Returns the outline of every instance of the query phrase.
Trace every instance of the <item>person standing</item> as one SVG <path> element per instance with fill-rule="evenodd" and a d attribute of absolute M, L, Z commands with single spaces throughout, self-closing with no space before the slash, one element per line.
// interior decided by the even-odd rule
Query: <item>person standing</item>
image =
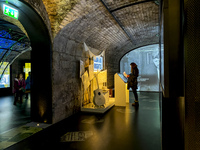
<path fill-rule="evenodd" d="M 138 86 L 136 85 L 138 85 L 137 78 L 139 75 L 139 71 L 136 64 L 132 62 L 130 65 L 131 69 L 131 72 L 128 76 L 124 71 L 123 75 L 127 78 L 128 78 L 128 85 L 127 89 L 130 89 L 131 88 L 133 92 L 135 98 L 135 102 L 131 104 L 133 105 L 131 106 L 139 106 L 138 97 L 137 90 Z"/>
<path fill-rule="evenodd" d="M 26 84 L 26 99 L 28 99 L 28 93 L 30 93 L 31 87 L 31 72 L 29 72 L 29 76 L 27 78 L 25 82 Z"/>
<path fill-rule="evenodd" d="M 18 97 L 20 97 L 20 104 L 22 104 L 22 97 L 25 91 L 26 84 L 24 78 L 23 80 L 23 75 L 21 72 L 18 76 L 18 78 L 15 78 L 14 83 L 14 89 L 15 97 L 14 104 L 15 106 L 18 100 Z"/>

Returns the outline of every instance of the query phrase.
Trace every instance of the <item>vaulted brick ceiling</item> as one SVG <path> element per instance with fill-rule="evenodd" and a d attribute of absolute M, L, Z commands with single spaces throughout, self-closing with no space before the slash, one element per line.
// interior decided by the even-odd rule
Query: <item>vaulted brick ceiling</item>
<path fill-rule="evenodd" d="M 97 49 L 101 51 L 106 49 L 106 55 L 107 59 L 114 61 L 118 63 L 119 59 L 127 52 L 135 48 L 142 46 L 158 43 L 159 41 L 158 32 L 159 34 L 159 8 L 158 1 L 154 0 L 25 0 L 32 4 L 41 15 L 47 24 L 48 26 L 48 22 L 45 16 L 45 9 L 47 11 L 51 26 L 51 31 L 53 36 L 52 39 L 58 35 L 58 33 L 64 33 L 65 37 L 63 38 L 68 38 L 73 39 L 78 42 L 86 42 L 87 45 L 93 48 Z"/>
<path fill-rule="evenodd" d="M 60 9 L 63 4 L 63 6 L 68 5 L 68 7 L 62 7 L 67 12 L 63 13 L 54 14 L 55 16 L 53 17 L 52 13 L 53 12 L 49 13 L 51 21 L 54 20 L 53 31 L 55 36 L 59 32 L 65 32 L 66 37 L 69 37 L 79 42 L 84 42 L 91 47 L 100 50 L 106 50 L 108 57 L 114 56 L 116 55 L 115 59 L 118 60 L 125 53 L 137 47 L 158 43 L 159 39 L 158 35 L 159 25 L 158 19 L 159 17 L 159 6 L 156 1 L 152 1 L 148 0 L 147 1 L 137 0 L 76 0 L 71 3 L 65 0 L 65 4 L 60 0 L 60 2 L 56 4 L 49 6 L 59 6 Z M 57 15 L 62 14 L 62 19 L 58 20 Z M 55 23 L 57 19 L 57 27 Z M 47 2 L 49 0 L 43 0 Z M 58 9 L 58 12 L 62 11 Z"/>
<path fill-rule="evenodd" d="M 57 36 L 59 32 L 65 32 L 66 37 L 69 37 L 79 42 L 86 42 L 87 45 L 96 49 L 99 49 L 100 51 L 105 50 L 108 55 L 115 55 L 116 53 L 123 54 L 137 47 L 151 44 L 158 43 L 159 39 L 158 35 L 159 21 L 158 22 L 159 14 L 159 6 L 158 0 L 24 0 L 33 5 L 43 18 L 49 28 L 48 17 L 49 17 L 52 35 L 52 41 Z M 48 15 L 45 15 L 46 10 Z"/>
<path fill-rule="evenodd" d="M 52 39 L 54 39 L 60 32 L 64 32 L 65 38 L 69 38 L 73 39 L 78 42 L 86 42 L 87 45 L 93 48 L 97 49 L 101 51 L 106 49 L 107 58 L 118 62 L 121 57 L 127 52 L 135 48 L 142 46 L 158 43 L 159 41 L 158 32 L 159 34 L 159 6 L 157 0 L 25 0 L 34 6 L 41 15 L 47 24 L 48 26 L 48 20 L 45 16 L 45 9 L 47 11 L 51 26 L 51 31 L 53 36 Z M 41 6 L 45 6 L 44 8 Z"/>

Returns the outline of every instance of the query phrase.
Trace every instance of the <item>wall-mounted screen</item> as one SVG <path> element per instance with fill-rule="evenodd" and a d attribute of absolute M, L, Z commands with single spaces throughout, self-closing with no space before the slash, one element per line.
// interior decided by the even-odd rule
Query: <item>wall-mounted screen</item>
<path fill-rule="evenodd" d="M 3 63 L 0 69 L 0 76 L 1 76 L 4 71 L 4 74 L 3 75 L 1 80 L 0 81 L 0 88 L 6 88 L 10 87 L 10 65 L 7 64 L 9 63 L 7 62 L 3 62 Z M 4 69 L 7 65 L 8 65 L 7 70 L 6 68 L 5 72 Z"/>
<path fill-rule="evenodd" d="M 103 57 L 99 56 L 95 56 L 97 57 L 94 57 L 94 71 L 100 70 L 98 71 L 103 70 Z"/>
<path fill-rule="evenodd" d="M 131 72 L 131 68 L 130 65 L 133 61 L 134 62 L 137 64 L 139 70 L 138 85 L 138 91 L 159 91 L 159 82 L 160 72 L 159 68 L 160 62 L 159 48 L 159 44 L 153 44 L 155 45 L 151 45 L 139 48 L 132 51 L 123 56 L 120 62 L 120 73 L 123 73 L 124 71 L 128 74 L 132 73 Z"/>

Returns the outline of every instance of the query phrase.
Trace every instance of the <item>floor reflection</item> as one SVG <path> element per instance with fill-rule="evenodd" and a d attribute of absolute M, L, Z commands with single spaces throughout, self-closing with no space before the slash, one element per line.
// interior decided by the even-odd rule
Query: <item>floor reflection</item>
<path fill-rule="evenodd" d="M 66 141 L 66 143 L 58 144 L 62 149 L 80 149 L 80 150 L 84 149 L 93 150 L 93 149 L 98 150 L 123 149 L 130 150 L 128 149 L 143 150 L 160 150 L 161 148 L 160 112 L 159 107 L 159 93 L 150 93 L 144 92 L 138 93 L 140 102 L 140 107 L 134 107 L 130 104 L 135 101 L 132 92 L 130 92 L 130 103 L 125 107 L 114 107 L 109 111 L 105 114 L 100 116 L 97 114 L 81 114 L 78 118 L 80 121 L 77 128 L 77 124 L 74 124 L 72 129 L 69 126 L 68 130 L 79 132 L 77 131 L 83 131 L 92 132 L 93 136 L 83 142 L 72 142 Z M 96 119 L 94 118 L 99 118 L 104 121 L 98 123 L 94 123 Z M 92 123 L 85 124 L 85 122 L 88 118 Z M 153 98 L 154 102 L 151 102 Z"/>
<path fill-rule="evenodd" d="M 21 104 L 17 103 L 17 106 L 13 105 L 14 100 L 14 96 L 7 96 L 3 97 L 0 97 L 0 129 L 0 133 L 2 133 L 11 129 L 25 124 L 31 121 L 30 114 L 30 95 L 28 99 L 25 99 L 25 95 L 23 98 L 23 103 Z"/>
<path fill-rule="evenodd" d="M 140 106 L 138 107 L 134 107 L 130 104 L 135 101 L 132 92 L 130 92 L 130 103 L 125 107 L 114 107 L 110 110 L 104 114 L 84 113 L 80 113 L 68 118 L 57 124 L 53 125 L 34 136 L 12 146 L 9 150 L 15 150 L 20 148 L 25 147 L 30 150 L 41 149 L 58 149 L 95 150 L 109 150 L 113 149 L 120 150 L 161 150 L 161 136 L 160 121 L 159 98 L 159 93 L 148 93 L 144 92 L 138 93 Z M 23 105 L 22 107 L 12 107 L 12 109 L 23 109 Z M 152 99 L 155 102 L 151 102 Z M 13 112 L 10 117 L 13 116 Z M 28 100 L 27 105 L 28 107 Z"/>

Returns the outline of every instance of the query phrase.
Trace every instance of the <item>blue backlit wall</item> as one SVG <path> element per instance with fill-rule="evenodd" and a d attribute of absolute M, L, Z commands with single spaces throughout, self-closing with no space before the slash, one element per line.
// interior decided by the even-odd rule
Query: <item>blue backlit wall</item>
<path fill-rule="evenodd" d="M 16 31 L 3 27 L 0 26 L 0 88 L 5 88 L 10 87 L 10 65 L 13 61 L 16 58 L 24 52 L 30 49 L 30 44 L 29 40 L 24 33 L 22 33 L 18 31 Z"/>
<path fill-rule="evenodd" d="M 0 84 L 0 88 L 6 88 L 10 87 L 10 69 L 9 62 L 3 62 L 3 56 L 5 60 L 6 59 L 6 55 L 7 49 L 8 49 L 17 41 L 8 40 L 11 39 L 11 35 L 9 34 L 10 33 L 4 30 L 1 30 L 0 33 L 0 61 L 1 59 L 0 66 L 0 78 L 1 76 Z M 2 75 L 3 73 L 3 77 Z"/>

